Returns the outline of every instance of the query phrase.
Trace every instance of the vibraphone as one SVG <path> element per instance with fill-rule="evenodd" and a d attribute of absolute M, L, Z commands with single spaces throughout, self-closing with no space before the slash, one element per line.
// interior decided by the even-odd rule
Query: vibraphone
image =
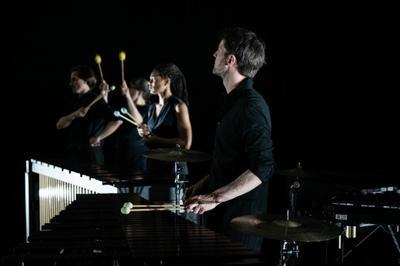
<path fill-rule="evenodd" d="M 86 195 L 78 195 L 76 200 L 43 226 L 44 230 L 32 234 L 29 238 L 29 242 L 17 246 L 13 254 L 3 257 L 4 263 L 24 263 L 24 265 L 42 265 L 46 263 L 54 265 L 180 265 L 260 265 L 258 254 L 230 240 L 224 236 L 193 223 L 169 211 L 158 211 L 132 212 L 127 215 L 122 215 L 120 209 L 124 202 L 129 201 L 135 204 L 148 204 L 145 200 L 134 194 L 90 194 Z"/>
<path fill-rule="evenodd" d="M 342 264 L 344 259 L 353 253 L 354 250 L 381 229 L 381 230 L 387 234 L 386 240 L 392 241 L 394 245 L 396 254 L 392 256 L 400 262 L 400 187 L 396 186 L 387 186 L 389 187 L 367 188 L 358 191 L 346 192 L 333 197 L 329 201 L 324 207 L 323 215 L 327 218 L 341 224 L 345 227 L 345 237 L 339 237 L 339 244 L 340 254 L 339 260 Z M 343 249 L 346 243 L 346 251 Z M 380 243 L 381 247 L 385 243 Z"/>

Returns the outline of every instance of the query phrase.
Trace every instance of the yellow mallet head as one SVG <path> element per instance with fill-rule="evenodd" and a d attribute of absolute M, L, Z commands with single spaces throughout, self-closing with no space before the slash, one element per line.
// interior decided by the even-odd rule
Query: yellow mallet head
<path fill-rule="evenodd" d="M 98 64 L 100 64 L 102 60 L 100 55 L 97 54 L 95 57 L 95 62 Z"/>
<path fill-rule="evenodd" d="M 126 59 L 126 55 L 125 52 L 121 51 L 119 54 L 119 57 L 120 61 L 124 61 Z"/>

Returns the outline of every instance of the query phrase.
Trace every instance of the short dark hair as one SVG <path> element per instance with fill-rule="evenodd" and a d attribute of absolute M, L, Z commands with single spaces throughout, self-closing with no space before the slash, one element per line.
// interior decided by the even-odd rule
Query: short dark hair
<path fill-rule="evenodd" d="M 219 36 L 220 40 L 223 40 L 226 51 L 227 49 L 227 54 L 231 54 L 235 56 L 237 60 L 238 70 L 242 75 L 249 77 L 254 77 L 260 68 L 266 63 L 265 48 L 265 44 L 263 40 L 258 37 L 255 33 L 249 30 L 243 28 L 237 27 L 232 28 L 227 28 L 220 31 Z"/>
<path fill-rule="evenodd" d="M 81 79 L 85 80 L 90 88 L 93 89 L 95 86 L 97 82 L 94 72 L 92 68 L 86 65 L 80 65 L 76 66 L 71 69 L 71 73 L 74 72 L 76 72 L 78 77 Z"/>

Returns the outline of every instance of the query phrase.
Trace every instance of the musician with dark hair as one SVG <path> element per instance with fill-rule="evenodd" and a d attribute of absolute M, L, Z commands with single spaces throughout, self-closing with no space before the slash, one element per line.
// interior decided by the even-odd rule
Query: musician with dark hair
<path fill-rule="evenodd" d="M 104 155 L 102 150 L 103 140 L 114 132 L 122 123 L 115 118 L 111 109 L 101 96 L 93 92 L 97 81 L 93 71 L 89 66 L 81 65 L 72 68 L 70 78 L 70 85 L 72 89 L 73 98 L 62 117 L 60 117 L 56 124 L 57 129 L 67 129 L 65 148 L 64 155 L 69 162 L 76 163 L 90 163 L 102 165 L 104 162 Z M 104 81 L 101 85 L 102 90 L 107 91 L 109 86 Z"/>
<path fill-rule="evenodd" d="M 188 102 L 188 94 L 186 80 L 184 74 L 178 66 L 172 63 L 160 64 L 154 67 L 150 75 L 150 91 L 152 95 L 156 96 L 158 100 L 151 103 L 147 113 L 144 118 L 144 123 L 140 130 L 140 133 L 147 147 L 151 149 L 164 148 L 174 149 L 178 146 L 183 149 L 190 149 L 192 142 L 192 129 L 189 115 Z M 186 162 L 176 162 L 176 166 L 173 162 L 164 162 L 152 159 L 147 159 L 147 172 L 153 175 L 171 176 L 175 174 L 178 168 L 183 180 L 188 174 L 188 168 Z M 157 188 L 152 187 L 154 197 L 149 197 L 154 200 L 170 200 L 168 189 L 162 188 L 157 192 L 155 192 Z"/>
<path fill-rule="evenodd" d="M 253 78 L 261 67 L 265 64 L 265 44 L 254 32 L 241 28 L 232 28 L 221 32 L 218 48 L 214 53 L 215 59 L 213 73 L 222 78 L 226 92 L 225 100 L 221 107 L 221 112 L 217 126 L 210 174 L 202 179 L 187 190 L 185 203 L 186 209 L 195 213 L 204 214 L 205 225 L 214 231 L 221 232 L 255 250 L 261 250 L 262 238 L 241 233 L 234 230 L 230 227 L 230 221 L 236 217 L 249 214 L 262 214 L 266 212 L 267 202 L 267 181 L 274 173 L 273 143 L 271 137 L 271 122 L 269 108 L 262 96 L 253 87 Z"/>
<path fill-rule="evenodd" d="M 167 64 L 161 64 L 153 68 L 150 77 L 150 92 L 154 95 L 158 95 L 158 101 L 151 104 L 144 120 L 147 127 L 143 130 L 148 134 L 143 134 L 145 143 L 150 147 L 165 147 L 174 148 L 177 144 L 186 149 L 190 149 L 192 142 L 192 132 L 188 108 L 188 93 L 186 84 L 186 80 L 181 70 L 175 64 L 169 63 Z"/>

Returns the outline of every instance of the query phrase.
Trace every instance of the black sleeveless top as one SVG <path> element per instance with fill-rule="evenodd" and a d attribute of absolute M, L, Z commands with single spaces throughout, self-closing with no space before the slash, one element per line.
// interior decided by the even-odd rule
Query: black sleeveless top
<path fill-rule="evenodd" d="M 144 120 L 151 132 L 157 136 L 165 138 L 177 138 L 179 134 L 177 127 L 177 121 L 175 109 L 176 105 L 183 101 L 177 97 L 172 95 L 166 101 L 157 118 L 156 115 L 156 103 L 152 103 L 149 107 L 147 114 Z M 163 162 L 154 160 L 150 160 L 148 163 L 148 168 L 149 172 L 160 173 L 166 174 L 169 172 L 174 174 L 174 166 L 173 162 Z M 179 162 L 178 164 L 182 169 L 182 174 L 187 176 L 188 172 L 187 162 Z M 150 144 L 147 146 L 151 149 L 160 148 L 166 148 L 166 147 L 161 144 L 157 143 L 158 144 Z M 167 148 L 174 148 L 175 147 L 168 146 Z"/>
<path fill-rule="evenodd" d="M 159 137 L 168 138 L 175 138 L 179 136 L 177 128 L 177 121 L 176 117 L 175 108 L 178 103 L 182 102 L 178 97 L 174 96 L 170 96 L 166 101 L 157 118 L 156 115 L 156 104 L 154 103 L 150 105 L 146 116 L 144 119 L 152 133 Z M 161 148 L 159 147 L 151 147 L 154 148 Z"/>

